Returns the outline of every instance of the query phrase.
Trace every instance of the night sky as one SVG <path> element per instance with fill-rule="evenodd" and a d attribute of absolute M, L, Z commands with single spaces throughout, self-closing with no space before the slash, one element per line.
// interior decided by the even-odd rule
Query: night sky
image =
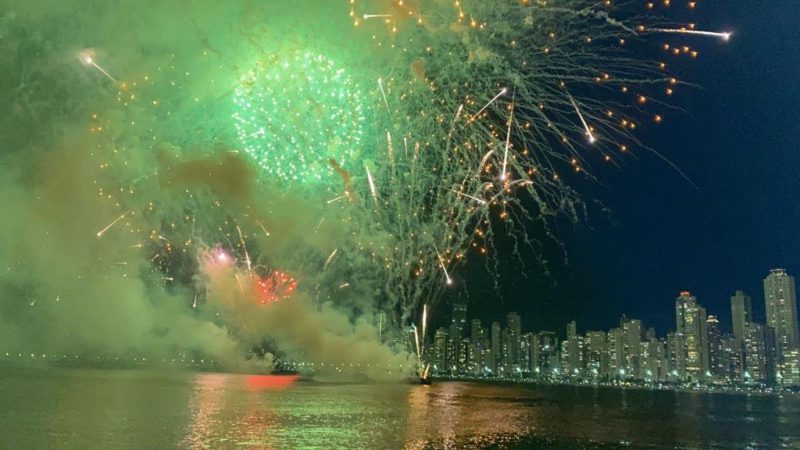
<path fill-rule="evenodd" d="M 613 328 L 623 313 L 656 328 L 660 335 L 674 327 L 674 300 L 680 290 L 691 290 L 710 313 L 720 316 L 724 330 L 730 328 L 729 298 L 735 289 L 743 289 L 753 297 L 755 318 L 763 321 L 764 311 L 762 280 L 772 267 L 785 267 L 792 275 L 800 275 L 800 206 L 800 154 L 798 150 L 800 103 L 800 1 L 774 0 L 764 3 L 741 0 L 699 2 L 699 28 L 734 31 L 733 40 L 724 44 L 715 39 L 693 39 L 701 54 L 698 59 L 675 70 L 698 87 L 681 87 L 673 99 L 681 110 L 667 115 L 662 126 L 648 126 L 642 138 L 679 168 L 691 182 L 657 156 L 641 149 L 618 170 L 602 166 L 593 170 L 600 182 L 580 186 L 583 197 L 590 205 L 600 202 L 611 210 L 609 215 L 593 205 L 586 220 L 575 225 L 561 220 L 554 228 L 569 261 L 555 242 L 544 240 L 543 253 L 549 261 L 546 268 L 531 262 L 522 270 L 510 255 L 504 255 L 499 295 L 479 261 L 462 272 L 471 293 L 452 292 L 440 308 L 439 317 L 449 321 L 449 302 L 459 299 L 470 304 L 469 316 L 504 322 L 506 313 L 516 310 L 522 314 L 524 329 L 564 331 L 567 320 L 577 319 L 579 331 Z"/>

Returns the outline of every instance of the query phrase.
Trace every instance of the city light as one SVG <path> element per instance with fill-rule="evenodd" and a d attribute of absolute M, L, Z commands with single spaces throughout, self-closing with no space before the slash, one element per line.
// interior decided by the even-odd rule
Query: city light
<path fill-rule="evenodd" d="M 680 291 L 674 301 L 676 328 L 659 338 L 652 328 L 646 328 L 641 320 L 622 317 L 618 326 L 607 331 L 591 330 L 579 335 L 575 321 L 567 323 L 567 337 L 563 341 L 552 331 L 525 332 L 520 328 L 521 317 L 515 313 L 508 314 L 505 326 L 496 321 L 487 329 L 477 318 L 468 323 L 465 304 L 453 304 L 452 327 L 437 329 L 423 357 L 433 363 L 435 376 L 581 384 L 640 385 L 656 389 L 747 390 L 775 392 L 787 387 L 800 385 L 800 351 L 782 345 L 791 341 L 792 324 L 780 318 L 795 317 L 786 309 L 796 304 L 794 279 L 783 269 L 773 269 L 764 280 L 767 324 L 754 322 L 749 296 L 738 290 L 731 297 L 733 334 L 722 334 L 718 317 L 707 312 L 690 291 Z"/>

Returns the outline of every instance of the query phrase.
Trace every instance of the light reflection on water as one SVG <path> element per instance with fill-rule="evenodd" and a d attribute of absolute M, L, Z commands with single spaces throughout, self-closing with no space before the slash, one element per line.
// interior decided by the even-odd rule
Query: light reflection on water
<path fill-rule="evenodd" d="M 252 449 L 319 448 L 519 448 L 800 448 L 800 399 L 793 398 L 762 397 L 543 386 L 436 383 L 432 386 L 341 384 L 305 382 L 292 377 L 117 371 L 5 369 L 0 369 L 0 448 L 109 449 L 123 448 Z"/>

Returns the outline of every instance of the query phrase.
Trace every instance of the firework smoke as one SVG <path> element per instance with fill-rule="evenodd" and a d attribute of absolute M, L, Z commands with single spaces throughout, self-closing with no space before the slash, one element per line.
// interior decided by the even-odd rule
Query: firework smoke
<path fill-rule="evenodd" d="M 680 31 L 680 23 L 639 29 L 627 20 L 638 11 L 609 9 L 597 2 L 479 1 L 391 2 L 387 0 L 339 2 L 195 2 L 191 11 L 169 2 L 125 0 L 114 4 L 0 0 L 0 91 L 8 111 L 0 119 L 4 146 L 0 169 L 0 340 L 11 351 L 138 355 L 197 354 L 243 370 L 282 358 L 382 378 L 399 376 L 413 344 L 403 327 L 424 302 L 432 311 L 443 290 L 458 284 L 458 267 L 468 259 L 491 257 L 495 229 L 506 231 L 519 246 L 533 245 L 525 224 L 559 215 L 578 221 L 584 212 L 578 196 L 563 180 L 571 174 L 590 177 L 592 165 L 619 162 L 632 148 L 646 148 L 633 134 L 637 124 L 662 121 L 661 98 L 682 86 L 674 74 L 629 45 L 658 34 L 681 38 L 708 36 Z M 370 319 L 386 312 L 394 334 Z M 697 56 L 684 45 L 677 56 Z"/>

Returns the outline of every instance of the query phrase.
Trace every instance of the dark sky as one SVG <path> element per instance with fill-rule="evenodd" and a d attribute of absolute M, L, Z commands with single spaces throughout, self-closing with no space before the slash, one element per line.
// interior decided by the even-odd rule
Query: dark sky
<path fill-rule="evenodd" d="M 583 224 L 559 224 L 557 232 L 570 260 L 566 265 L 555 243 L 546 244 L 551 276 L 542 276 L 543 267 L 530 266 L 522 277 L 512 258 L 505 257 L 499 297 L 478 267 L 462 271 L 470 286 L 469 317 L 503 321 L 510 310 L 521 312 L 525 330 L 551 329 L 563 332 L 567 320 L 577 319 L 579 330 L 611 328 L 623 313 L 655 327 L 660 334 L 674 327 L 674 299 L 680 290 L 690 289 L 711 314 L 720 315 L 724 329 L 730 329 L 729 297 L 735 289 L 743 289 L 753 297 L 756 319 L 764 317 L 762 280 L 770 268 L 785 267 L 794 275 L 800 274 L 800 118 L 800 0 L 699 1 L 698 24 L 701 29 L 734 31 L 733 39 L 725 44 L 714 38 L 691 39 L 700 50 L 699 59 L 677 69 L 683 79 L 698 84 L 697 88 L 681 87 L 673 102 L 685 111 L 669 113 L 661 126 L 649 126 L 642 138 L 682 170 L 691 183 L 658 157 L 641 150 L 637 159 L 628 159 L 620 171 L 597 165 L 594 171 L 602 183 L 580 187 L 586 200 L 603 202 L 612 212 L 611 218 L 595 208 Z M 443 302 L 438 316 L 449 321 L 449 302 Z"/>

